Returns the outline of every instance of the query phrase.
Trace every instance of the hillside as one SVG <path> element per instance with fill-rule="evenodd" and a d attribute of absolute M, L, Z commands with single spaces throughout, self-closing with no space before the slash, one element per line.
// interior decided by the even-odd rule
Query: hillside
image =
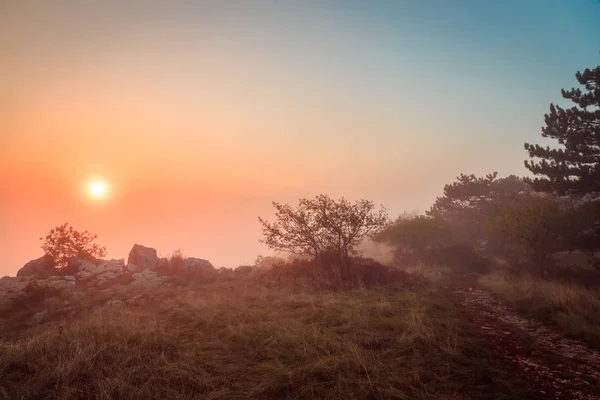
<path fill-rule="evenodd" d="M 71 288 L 51 290 L 43 282 L 71 281 L 69 277 L 5 278 L 3 282 L 36 281 L 36 291 L 2 303 L 0 346 L 0 399 L 51 399 L 343 399 L 546 399 L 549 392 L 557 399 L 578 398 L 595 399 L 600 363 L 596 353 L 582 344 L 579 353 L 564 354 L 526 329 L 497 318 L 497 306 L 476 300 L 483 295 L 474 275 L 464 276 L 444 270 L 422 269 L 385 275 L 388 284 L 364 285 L 352 289 L 336 290 L 309 285 L 306 279 L 281 280 L 285 266 L 263 271 L 253 267 L 189 274 L 184 278 L 156 273 L 148 269 L 131 274 L 128 270 L 137 267 L 130 261 L 160 265 L 153 249 L 136 246 L 119 273 L 114 273 L 118 260 L 93 264 L 104 272 L 90 275 L 77 271 Z M 561 368 L 547 366 L 559 358 L 577 367 L 578 378 L 560 375 Z M 135 283 L 152 275 L 160 284 Z M 381 265 L 371 262 L 369 271 L 389 271 Z"/>

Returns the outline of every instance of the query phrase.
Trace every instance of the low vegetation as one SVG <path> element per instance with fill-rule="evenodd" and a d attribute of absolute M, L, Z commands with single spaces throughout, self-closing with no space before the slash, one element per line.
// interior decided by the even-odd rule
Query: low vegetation
<path fill-rule="evenodd" d="M 536 319 L 556 327 L 569 336 L 581 339 L 600 349 L 600 294 L 597 288 L 593 289 L 587 288 L 577 284 L 546 279 L 529 274 L 518 276 L 513 276 L 499 272 L 485 276 L 480 279 L 482 286 L 496 294 L 498 298 L 512 306 L 522 314 Z"/>
<path fill-rule="evenodd" d="M 295 288 L 268 288 L 244 279 L 208 284 L 191 291 L 158 291 L 143 306 L 113 309 L 57 324 L 31 328 L 15 338 L 0 340 L 0 398 L 109 399 L 113 398 L 214 399 L 383 399 L 400 398 L 423 399 L 453 399 L 477 397 L 519 399 L 527 396 L 525 383 L 507 374 L 505 365 L 493 357 L 450 303 L 426 286 L 409 290 L 396 288 L 345 291 L 341 292 L 299 290 Z"/>

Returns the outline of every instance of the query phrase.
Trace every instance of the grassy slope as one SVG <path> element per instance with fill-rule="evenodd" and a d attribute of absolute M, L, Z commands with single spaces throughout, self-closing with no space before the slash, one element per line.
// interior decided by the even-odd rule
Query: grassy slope
<path fill-rule="evenodd" d="M 257 399 L 459 399 L 472 398 L 516 399 L 527 398 L 523 383 L 506 369 L 474 334 L 452 305 L 434 290 L 359 290 L 346 293 L 316 292 L 264 287 L 244 281 L 232 281 L 199 286 L 194 293 L 160 292 L 143 307 L 111 310 L 64 323 L 64 333 L 51 325 L 28 329 L 17 339 L 0 340 L 0 398 L 66 398 Z"/>

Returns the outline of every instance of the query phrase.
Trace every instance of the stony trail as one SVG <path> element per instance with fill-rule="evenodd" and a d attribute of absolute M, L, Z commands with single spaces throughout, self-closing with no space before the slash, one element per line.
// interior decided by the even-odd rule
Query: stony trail
<path fill-rule="evenodd" d="M 558 332 L 539 323 L 522 317 L 508 307 L 499 303 L 490 293 L 480 288 L 473 281 L 473 285 L 457 284 L 447 287 L 448 296 L 455 302 L 477 330 L 488 339 L 497 354 L 516 366 L 532 383 L 539 392 L 541 398 L 561 400 L 600 400 L 600 353 L 577 341 L 566 338 Z"/>

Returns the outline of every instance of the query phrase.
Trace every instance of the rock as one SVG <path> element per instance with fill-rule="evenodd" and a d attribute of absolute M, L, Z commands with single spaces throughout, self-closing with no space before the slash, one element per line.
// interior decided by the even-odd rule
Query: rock
<path fill-rule="evenodd" d="M 187 257 L 184 262 L 184 266 L 187 272 L 193 273 L 214 272 L 216 271 L 215 267 L 207 260 L 197 258 L 193 257 Z"/>
<path fill-rule="evenodd" d="M 139 273 L 135 273 L 131 276 L 136 280 L 153 280 L 157 279 L 157 273 L 148 269 L 146 269 Z"/>
<path fill-rule="evenodd" d="M 21 297 L 23 299 L 34 298 L 41 300 L 48 300 L 60 294 L 72 292 L 76 286 L 75 280 L 71 277 L 52 276 L 45 279 L 33 279 L 18 277 L 0 280 L 0 305 L 9 304 Z"/>
<path fill-rule="evenodd" d="M 71 301 L 75 302 L 79 302 L 85 298 L 87 296 L 82 292 L 77 291 L 79 292 L 74 292 L 70 294 L 70 297 Z"/>
<path fill-rule="evenodd" d="M 118 275 L 116 273 L 108 271 L 99 275 L 95 276 L 93 281 L 94 281 L 97 286 L 103 286 L 108 282 L 112 281 L 116 279 Z"/>
<path fill-rule="evenodd" d="M 130 273 L 136 273 L 142 271 L 142 268 L 134 264 L 130 263 L 129 263 L 125 266 L 125 270 Z"/>
<path fill-rule="evenodd" d="M 112 280 L 117 278 L 117 274 L 114 272 L 109 272 L 106 272 L 99 275 L 97 277 L 98 280 Z"/>
<path fill-rule="evenodd" d="M 106 308 L 121 308 L 125 307 L 126 303 L 120 300 L 119 300 L 114 299 L 109 301 L 103 306 Z"/>
<path fill-rule="evenodd" d="M 158 261 L 157 251 L 155 249 L 146 247 L 141 245 L 135 244 L 131 250 L 128 257 L 128 264 L 133 264 L 137 266 L 142 270 L 149 269 L 153 269 L 156 265 Z"/>
<path fill-rule="evenodd" d="M 126 305 L 130 306 L 137 305 L 142 305 L 146 303 L 152 297 L 147 293 L 141 293 L 125 301 Z"/>
<path fill-rule="evenodd" d="M 30 279 L 22 277 L 8 277 L 0 280 L 0 304 L 8 304 L 12 302 L 19 297 L 25 294 L 23 290 L 30 283 Z"/>
<path fill-rule="evenodd" d="M 57 274 L 57 270 L 55 266 L 51 256 L 45 255 L 37 259 L 29 262 L 22 267 L 17 273 L 17 277 L 22 277 L 45 278 Z"/>
<path fill-rule="evenodd" d="M 86 280 L 94 276 L 94 274 L 90 272 L 85 271 L 81 271 L 77 273 L 76 277 L 80 280 Z"/>
<path fill-rule="evenodd" d="M 57 276 L 53 276 L 45 280 L 38 280 L 37 283 L 39 287 L 46 287 L 53 288 L 57 290 L 62 291 L 71 290 L 75 288 L 76 284 L 75 280 L 67 280 L 62 277 Z"/>
<path fill-rule="evenodd" d="M 108 309 L 124 308 L 126 304 L 126 303 L 120 300 L 113 299 L 108 301 L 103 305 L 101 306 L 97 306 L 92 309 L 92 313 L 97 313 L 106 311 Z"/>
<path fill-rule="evenodd" d="M 96 274 L 97 265 L 87 260 L 78 260 L 74 262 L 76 262 L 76 268 L 78 272 L 76 274 L 77 279 L 85 280 Z"/>
<path fill-rule="evenodd" d="M 134 273 L 132 276 L 134 280 L 129 285 L 136 288 L 148 289 L 152 289 L 160 286 L 165 283 L 169 281 L 169 278 L 165 276 L 161 277 L 157 276 L 156 272 L 147 269 L 139 273 Z"/>
<path fill-rule="evenodd" d="M 120 259 L 118 260 L 112 259 L 114 260 L 107 261 L 102 263 L 97 266 L 97 270 L 100 270 L 100 273 L 111 272 L 117 273 L 122 273 L 125 267 L 124 260 Z"/>
<path fill-rule="evenodd" d="M 71 275 L 66 275 L 68 276 L 64 276 L 64 280 L 69 281 L 76 281 L 76 277 Z"/>
<path fill-rule="evenodd" d="M 59 276 L 54 276 L 47 279 L 32 280 L 16 283 L 13 288 L 18 288 L 23 295 L 40 299 L 48 299 L 54 297 L 62 292 L 69 291 L 75 288 L 75 281 L 67 281 Z"/>
<path fill-rule="evenodd" d="M 81 270 L 88 270 L 93 267 L 88 266 L 88 263 L 95 265 L 96 263 L 92 260 L 88 259 L 84 259 L 76 257 L 72 257 L 68 259 L 67 264 L 62 270 L 61 272 L 68 275 L 76 275 Z"/>
<path fill-rule="evenodd" d="M 34 314 L 32 319 L 34 323 L 39 324 L 46 320 L 48 316 L 48 312 L 46 311 L 42 311 Z"/>
<path fill-rule="evenodd" d="M 104 281 L 114 279 L 119 275 L 123 273 L 124 267 L 124 260 L 114 260 L 104 261 L 97 265 L 85 260 L 79 263 L 79 271 L 76 276 L 80 280 L 90 280 L 96 277 L 99 279 Z"/>

